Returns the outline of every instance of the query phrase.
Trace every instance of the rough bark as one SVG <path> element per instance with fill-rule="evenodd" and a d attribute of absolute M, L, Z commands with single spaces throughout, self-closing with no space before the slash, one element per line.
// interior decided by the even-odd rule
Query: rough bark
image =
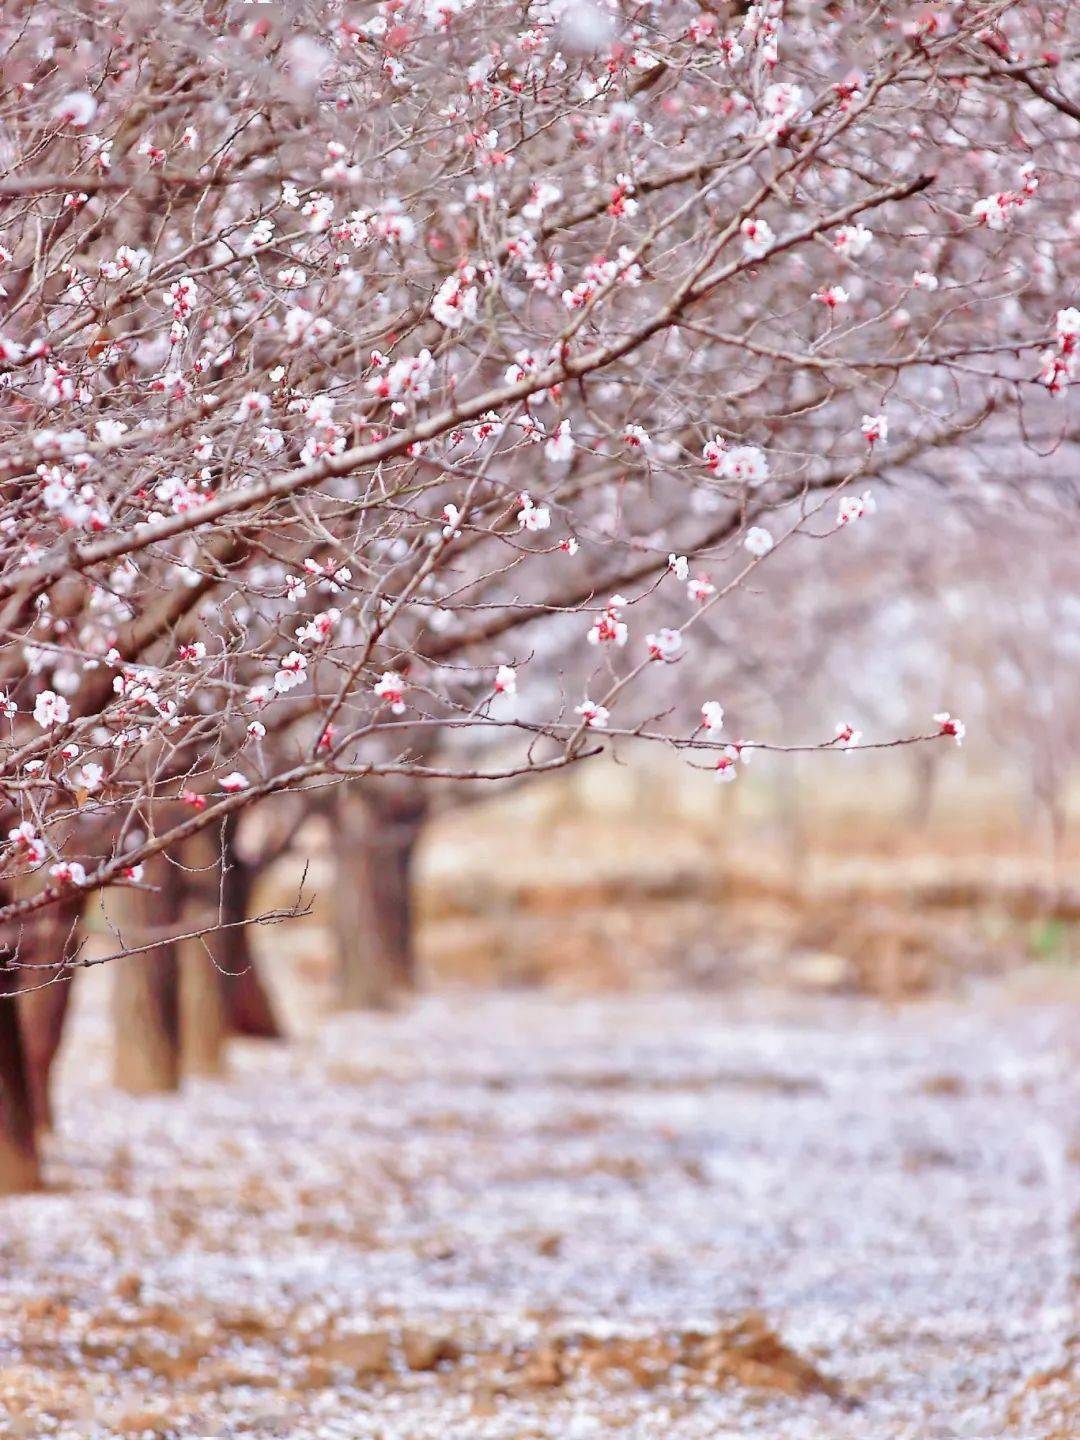
<path fill-rule="evenodd" d="M 33 962 L 56 968 L 23 973 L 24 987 L 18 1002 L 28 1083 L 35 1126 L 39 1130 L 52 1129 L 51 1072 L 62 1038 L 76 972 L 63 969 L 64 956 L 73 953 L 77 940 L 78 925 L 83 906 L 82 897 L 58 905 L 43 916 L 32 946 Z"/>
<path fill-rule="evenodd" d="M 225 1045 L 228 1027 L 220 968 L 224 949 L 222 931 L 217 931 L 176 942 L 180 970 L 181 1068 L 187 1074 L 216 1076 L 225 1072 Z M 194 835 L 180 850 L 182 898 L 178 930 L 184 932 L 221 924 L 221 855 L 219 834 L 209 830 Z"/>
<path fill-rule="evenodd" d="M 20 972 L 6 967 L 0 956 L 0 1194 L 9 1194 L 36 1189 L 40 1186 L 41 1176 L 34 1121 L 16 994 L 21 980 Z"/>
<path fill-rule="evenodd" d="M 339 787 L 334 827 L 335 889 L 334 924 L 339 964 L 341 1008 L 391 1008 L 401 993 L 415 986 L 415 953 L 413 927 L 412 865 L 427 804 L 415 787 L 379 790 L 372 786 L 364 796 L 358 786 Z"/>
<path fill-rule="evenodd" d="M 177 950 L 175 944 L 169 943 L 113 961 L 114 1083 L 132 1095 L 177 1090 L 180 1078 L 180 1046 Z M 164 861 L 147 866 L 146 888 L 127 887 L 109 892 L 108 915 L 119 938 L 126 946 L 138 945 L 175 927 L 179 912 L 178 873 Z"/>
<path fill-rule="evenodd" d="M 221 890 L 222 919 L 232 927 L 223 931 L 220 937 L 220 978 L 230 1033 L 244 1037 L 274 1040 L 281 1039 L 283 1035 L 272 1001 L 261 976 L 251 940 L 250 927 L 239 923 L 250 917 L 253 891 L 258 872 L 255 866 L 241 859 L 236 849 L 236 825 L 225 822 L 223 845 L 226 867 Z"/>

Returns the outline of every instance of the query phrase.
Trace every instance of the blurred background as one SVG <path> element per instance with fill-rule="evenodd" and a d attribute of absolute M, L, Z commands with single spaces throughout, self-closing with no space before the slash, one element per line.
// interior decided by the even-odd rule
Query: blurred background
<path fill-rule="evenodd" d="M 505 787 L 421 785 L 345 796 L 320 793 L 248 816 L 236 844 L 251 869 L 251 916 L 290 906 L 302 889 L 312 913 L 281 926 L 252 926 L 250 940 L 270 989 L 293 987 L 281 1009 L 308 1022 L 339 1005 L 391 1004 L 412 990 L 461 986 L 574 991 L 784 985 L 901 1000 L 1026 965 L 1075 965 L 1080 904 L 1077 815 L 1080 798 L 1080 598 L 1073 541 L 1056 505 L 1044 512 L 987 479 L 977 501 L 940 510 L 931 491 L 895 506 L 883 490 L 876 515 L 830 545 L 806 543 L 779 556 L 766 584 L 733 593 L 696 649 L 707 657 L 650 671 L 656 714 L 685 705 L 685 693 L 714 695 L 725 708 L 725 735 L 814 745 L 848 723 L 869 743 L 936 730 L 930 716 L 947 709 L 967 723 L 963 747 L 945 743 L 829 754 L 757 753 L 730 785 L 661 747 L 626 745 L 569 773 Z M 567 682 L 553 667 L 552 691 Z"/>

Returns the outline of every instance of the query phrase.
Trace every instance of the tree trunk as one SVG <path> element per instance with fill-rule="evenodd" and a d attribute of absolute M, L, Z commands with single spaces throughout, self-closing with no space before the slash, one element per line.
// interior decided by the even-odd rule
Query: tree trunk
<path fill-rule="evenodd" d="M 789 878 L 792 890 L 801 895 L 807 880 L 807 869 L 812 860 L 804 806 L 804 796 L 801 783 L 799 755 L 791 754 L 781 759 L 785 762 L 776 768 L 781 823 L 784 836 Z"/>
<path fill-rule="evenodd" d="M 0 1195 L 39 1189 L 41 1178 L 31 1097 L 17 1002 L 15 996 L 22 978 L 18 970 L 7 968 L 0 957 Z"/>
<path fill-rule="evenodd" d="M 221 930 L 177 941 L 180 976 L 180 1005 L 181 1063 L 184 1073 L 214 1076 L 224 1073 L 227 1024 L 224 991 L 219 970 L 224 950 Z M 222 921 L 220 836 L 210 829 L 198 832 L 183 844 L 179 857 L 183 897 L 178 927 L 180 933 L 218 925 Z"/>
<path fill-rule="evenodd" d="M 73 953 L 83 901 L 81 896 L 57 905 L 44 912 L 39 928 L 35 931 L 32 958 L 35 963 L 56 966 L 51 970 L 36 970 L 24 976 L 24 988 L 18 1002 L 28 1083 L 35 1126 L 39 1130 L 52 1129 L 51 1072 L 61 1042 L 75 975 L 74 971 L 63 971 L 65 955 Z"/>
<path fill-rule="evenodd" d="M 938 777 L 938 760 L 940 752 L 925 746 L 915 746 L 911 757 L 913 785 L 908 812 L 908 822 L 915 830 L 924 831 L 928 827 L 932 813 Z"/>
<path fill-rule="evenodd" d="M 114 1084 L 133 1095 L 177 1090 L 180 1077 L 180 1047 L 177 950 L 171 942 L 113 962 Z M 108 913 L 121 941 L 127 945 L 139 945 L 154 935 L 174 930 L 179 913 L 178 872 L 165 861 L 156 861 L 147 867 L 147 881 L 157 889 L 130 887 L 109 891 Z"/>
<path fill-rule="evenodd" d="M 283 1032 L 277 1019 L 273 1003 L 262 979 L 250 941 L 249 927 L 240 926 L 221 935 L 221 983 L 229 1032 L 233 1035 L 264 1040 L 281 1040 Z"/>
<path fill-rule="evenodd" d="M 336 873 L 334 922 L 339 962 L 341 1008 L 390 1008 L 401 993 L 415 985 L 415 960 L 413 926 L 412 863 L 427 803 L 414 789 L 378 790 L 371 786 L 361 799 L 360 787 L 343 785 L 338 790 L 334 839 Z"/>
<path fill-rule="evenodd" d="M 251 942 L 250 927 L 240 923 L 250 917 L 253 890 L 258 871 L 255 866 L 240 859 L 235 845 L 236 825 L 225 821 L 223 846 L 226 866 L 221 895 L 222 918 L 233 927 L 222 932 L 219 956 L 221 968 L 220 978 L 230 1034 L 252 1038 L 277 1040 L 284 1037 L 271 1000 L 262 979 Z"/>

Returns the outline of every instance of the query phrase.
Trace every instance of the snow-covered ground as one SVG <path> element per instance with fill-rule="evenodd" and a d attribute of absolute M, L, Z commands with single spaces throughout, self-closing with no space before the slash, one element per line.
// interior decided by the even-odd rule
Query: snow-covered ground
<path fill-rule="evenodd" d="M 890 1010 L 871 1002 L 765 995 L 558 998 L 526 994 L 434 996 L 395 1016 L 342 1016 L 289 1047 L 238 1046 L 228 1081 L 191 1083 L 181 1097 L 129 1100 L 105 1086 L 103 1017 L 86 1004 L 64 1067 L 59 1130 L 50 1151 L 51 1194 L 0 1203 L 0 1434 L 73 1440 L 152 1435 L 378 1440 L 877 1440 L 1041 1440 L 1080 1434 L 1075 1249 L 1078 1005 L 1021 999 L 998 986 L 969 999 Z"/>

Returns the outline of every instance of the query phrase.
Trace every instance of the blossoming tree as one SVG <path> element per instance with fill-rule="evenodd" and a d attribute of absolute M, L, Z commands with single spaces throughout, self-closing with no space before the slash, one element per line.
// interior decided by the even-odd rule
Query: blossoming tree
<path fill-rule="evenodd" d="M 432 781 L 472 783 L 545 774 L 622 743 L 661 743 L 728 780 L 746 755 L 784 737 L 727 735 L 718 701 L 695 684 L 700 623 L 785 546 L 835 536 L 873 511 L 872 480 L 941 458 L 942 474 L 963 485 L 954 457 L 983 428 L 1052 444 L 1080 342 L 1067 284 L 1077 110 L 1061 78 L 1076 54 L 1067 8 L 986 0 L 930 6 L 618 4 L 416 0 L 283 6 L 184 1 L 168 7 L 21 5 L 7 11 L 0 225 L 0 611 L 2 626 L 5 985 L 34 987 L 80 964 L 77 910 L 106 889 L 142 907 L 140 945 L 114 921 L 115 952 L 127 965 L 180 935 L 203 939 L 221 924 L 163 902 L 167 874 L 216 872 L 223 825 L 254 804 L 343 782 L 359 796 Z M 12 1006 L 0 1007 L 3 1129 L 11 1153 L 30 1153 Z M 941 711 L 917 734 L 874 737 L 882 745 L 962 737 L 962 725 Z M 128 1015 L 175 1033 L 174 1002 L 145 991 Z M 657 712 L 650 675 L 678 664 L 681 704 Z M 807 747 L 833 751 L 852 738 L 828 734 Z"/>

